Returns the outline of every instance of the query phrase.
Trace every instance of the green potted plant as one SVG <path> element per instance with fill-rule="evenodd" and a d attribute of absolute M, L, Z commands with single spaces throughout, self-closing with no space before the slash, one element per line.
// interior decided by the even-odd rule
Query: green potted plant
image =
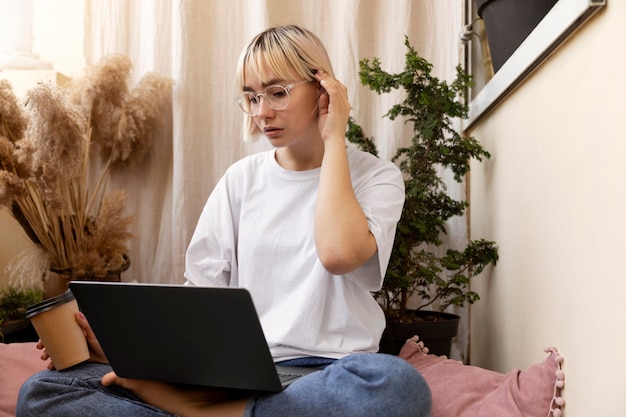
<path fill-rule="evenodd" d="M 9 285 L 0 292 L 0 342 L 18 341 L 27 340 L 36 340 L 36 334 L 30 323 L 26 318 L 26 308 L 41 301 L 43 297 L 43 293 L 41 289 L 31 288 L 23 289 Z"/>
<path fill-rule="evenodd" d="M 498 258 L 496 243 L 482 239 L 470 241 L 463 250 L 446 249 L 441 255 L 442 235 L 447 233 L 446 222 L 453 217 L 463 215 L 468 206 L 467 201 L 458 201 L 449 196 L 440 173 L 443 168 L 454 173 L 454 180 L 460 182 L 469 170 L 472 157 L 480 161 L 491 156 L 474 137 L 463 137 L 454 127 L 455 119 L 467 117 L 468 107 L 464 99 L 472 79 L 458 65 L 455 78 L 450 84 L 431 75 L 432 64 L 420 56 L 411 46 L 407 38 L 405 42 L 407 49 L 404 71 L 396 74 L 388 73 L 381 68 L 379 58 L 360 60 L 359 73 L 361 83 L 379 94 L 403 88 L 407 98 L 391 108 L 385 116 L 394 121 L 399 116 L 412 126 L 413 135 L 408 146 L 397 149 L 393 159 L 404 175 L 406 197 L 401 218 L 398 224 L 392 253 L 382 289 L 376 295 L 386 315 L 387 327 L 381 345 L 381 352 L 397 353 L 408 337 L 417 334 L 423 340 L 428 338 L 423 329 L 414 330 L 411 324 L 438 321 L 451 316 L 457 320 L 452 322 L 453 334 L 439 346 L 437 340 L 426 344 L 434 354 L 449 354 L 451 338 L 456 334 L 459 317 L 442 312 L 449 306 L 462 306 L 476 302 L 480 297 L 469 288 L 471 278 L 481 273 L 487 265 L 495 264 Z M 354 120 L 350 120 L 346 138 L 365 150 L 377 155 L 375 142 L 364 135 L 362 129 Z M 409 309 L 408 304 L 412 297 L 421 299 L 421 303 L 415 309 Z M 396 330 L 396 325 L 410 328 Z M 438 312 L 431 311 L 436 303 Z"/>

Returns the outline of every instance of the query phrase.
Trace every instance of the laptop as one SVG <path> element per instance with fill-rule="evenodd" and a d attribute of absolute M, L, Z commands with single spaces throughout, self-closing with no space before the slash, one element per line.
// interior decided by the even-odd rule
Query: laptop
<path fill-rule="evenodd" d="M 224 288 L 175 285 L 72 281 L 70 288 L 100 343 L 114 371 L 121 377 L 184 384 L 256 391 L 278 392 L 301 376 L 317 371 L 316 368 L 278 366 L 274 364 L 250 293 L 244 288 Z"/>

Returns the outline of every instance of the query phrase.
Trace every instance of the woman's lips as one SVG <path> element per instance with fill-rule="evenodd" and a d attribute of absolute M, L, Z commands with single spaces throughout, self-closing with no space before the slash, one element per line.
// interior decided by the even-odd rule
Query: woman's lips
<path fill-rule="evenodd" d="M 264 134 L 269 138 L 275 137 L 279 135 L 282 131 L 283 130 L 275 127 L 267 127 L 263 129 Z"/>

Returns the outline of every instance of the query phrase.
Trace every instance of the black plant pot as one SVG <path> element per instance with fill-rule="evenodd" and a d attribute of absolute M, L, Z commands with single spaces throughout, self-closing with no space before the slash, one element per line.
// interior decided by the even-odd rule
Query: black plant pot
<path fill-rule="evenodd" d="M 558 0 L 476 0 L 477 14 L 483 19 L 494 71 L 497 72 L 500 68 L 550 10 Z"/>
<path fill-rule="evenodd" d="M 0 325 L 0 342 L 4 343 L 33 342 L 38 340 L 38 336 L 31 323 L 29 320 L 24 318 L 19 320 L 4 322 Z"/>
<path fill-rule="evenodd" d="M 454 314 L 428 311 L 417 311 L 416 314 L 420 320 L 415 322 L 407 323 L 402 323 L 388 322 L 381 340 L 379 352 L 397 355 L 408 339 L 416 335 L 419 336 L 419 340 L 423 342 L 431 354 L 450 356 L 451 346 L 452 340 L 457 334 L 460 317 Z"/>

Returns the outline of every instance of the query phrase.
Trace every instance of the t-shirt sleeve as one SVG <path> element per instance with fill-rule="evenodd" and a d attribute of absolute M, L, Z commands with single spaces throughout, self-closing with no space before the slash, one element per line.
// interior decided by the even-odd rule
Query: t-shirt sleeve
<path fill-rule="evenodd" d="M 184 275 L 189 285 L 208 286 L 233 286 L 237 276 L 236 241 L 236 219 L 227 185 L 227 174 L 218 183 L 206 202 L 189 245 L 186 252 L 185 271 Z"/>
<path fill-rule="evenodd" d="M 353 179 L 355 194 L 361 206 L 368 221 L 369 230 L 376 239 L 377 247 L 377 253 L 363 265 L 345 276 L 358 280 L 358 285 L 370 291 L 376 291 L 381 288 L 391 254 L 397 224 L 400 218 L 405 198 L 404 184 L 400 170 L 392 162 L 378 160 L 374 166 L 354 167 L 355 174 Z"/>

